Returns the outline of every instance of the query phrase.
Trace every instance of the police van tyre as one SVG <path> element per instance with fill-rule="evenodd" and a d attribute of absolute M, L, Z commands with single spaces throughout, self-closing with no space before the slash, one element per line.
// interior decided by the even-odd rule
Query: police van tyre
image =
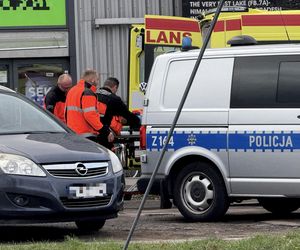
<path fill-rule="evenodd" d="M 299 199 L 279 198 L 259 198 L 258 200 L 261 206 L 268 211 L 274 214 L 281 215 L 286 215 L 292 212 L 297 210 L 300 206 L 300 201 Z"/>
<path fill-rule="evenodd" d="M 229 201 L 222 177 L 213 168 L 210 164 L 203 162 L 194 162 L 189 164 L 181 171 L 176 179 L 174 189 L 174 201 L 182 215 L 188 220 L 193 221 L 215 221 L 221 218 L 226 212 L 229 206 Z"/>
<path fill-rule="evenodd" d="M 104 225 L 106 221 L 106 220 L 86 220 L 82 221 L 75 221 L 75 223 L 78 229 L 83 232 L 94 232 L 100 230 Z"/>

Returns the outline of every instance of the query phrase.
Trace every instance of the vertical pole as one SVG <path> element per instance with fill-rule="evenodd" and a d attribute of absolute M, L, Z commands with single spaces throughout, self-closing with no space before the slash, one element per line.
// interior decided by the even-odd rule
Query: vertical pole
<path fill-rule="evenodd" d="M 208 32 L 204 40 L 204 42 L 196 62 L 184 93 L 176 113 L 165 143 L 162 150 L 157 162 L 156 166 L 152 174 L 146 190 L 143 197 L 136 216 L 131 228 L 124 246 L 123 250 L 127 250 L 132 236 L 138 222 L 140 215 L 150 191 L 155 178 L 165 153 L 166 149 L 174 130 L 178 120 L 183 107 L 188 94 L 191 87 L 199 66 L 211 36 L 213 30 L 216 24 L 219 15 L 221 11 L 224 4 L 225 0 L 220 0 L 215 14 Z"/>

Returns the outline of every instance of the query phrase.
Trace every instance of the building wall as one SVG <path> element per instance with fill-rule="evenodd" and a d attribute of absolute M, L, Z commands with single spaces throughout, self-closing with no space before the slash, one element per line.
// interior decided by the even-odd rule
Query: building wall
<path fill-rule="evenodd" d="M 112 76 L 117 77 L 121 82 L 118 94 L 126 101 L 127 95 L 128 61 L 128 49 L 129 31 L 130 23 L 142 18 L 147 14 L 172 15 L 180 13 L 179 0 L 75 0 L 75 18 L 76 42 L 77 80 L 86 68 L 93 68 L 100 72 L 100 82 L 102 83 L 107 77 Z M 99 20 L 100 24 L 96 26 L 94 20 Z"/>

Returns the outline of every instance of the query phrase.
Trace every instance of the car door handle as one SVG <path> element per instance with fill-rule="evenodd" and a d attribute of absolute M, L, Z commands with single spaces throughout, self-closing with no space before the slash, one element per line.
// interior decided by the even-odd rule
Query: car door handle
<path fill-rule="evenodd" d="M 300 115 L 298 115 L 297 118 L 300 119 Z"/>

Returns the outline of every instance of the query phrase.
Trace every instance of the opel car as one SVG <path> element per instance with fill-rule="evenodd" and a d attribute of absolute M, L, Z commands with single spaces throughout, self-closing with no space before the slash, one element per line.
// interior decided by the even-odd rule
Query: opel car
<path fill-rule="evenodd" d="M 54 116 L 25 97 L 7 88 L 0 86 L 0 191 L 0 220 L 7 222 L 11 221 L 18 222 L 55 222 L 74 221 L 79 229 L 86 230 L 97 230 L 103 227 L 107 219 L 118 217 L 118 212 L 123 206 L 124 175 L 120 161 L 114 153 L 87 139 L 77 135 L 60 122 Z"/>

